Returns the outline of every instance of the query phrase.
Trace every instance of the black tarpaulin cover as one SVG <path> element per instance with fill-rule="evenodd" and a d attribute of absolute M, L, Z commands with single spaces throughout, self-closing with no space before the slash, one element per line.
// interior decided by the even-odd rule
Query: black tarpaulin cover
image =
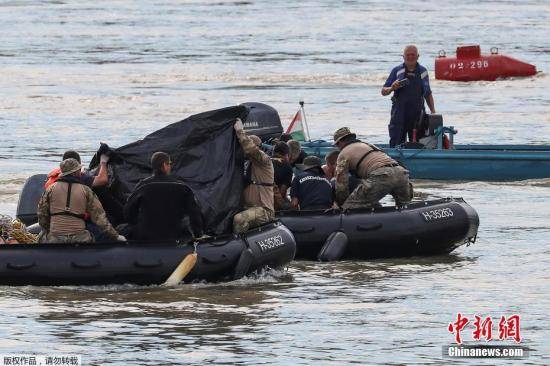
<path fill-rule="evenodd" d="M 230 231 L 233 216 L 240 208 L 243 185 L 243 154 L 234 132 L 233 125 L 237 117 L 245 120 L 249 110 L 244 106 L 235 106 L 197 114 L 158 130 L 140 140 L 111 151 L 109 166 L 111 178 L 106 194 L 99 194 L 106 209 L 118 223 L 122 221 L 120 208 L 139 181 L 151 175 L 150 157 L 154 152 L 161 151 L 168 153 L 173 161 L 172 173 L 182 178 L 193 191 L 201 207 L 207 231 L 218 234 Z M 97 166 L 97 153 L 89 167 Z"/>

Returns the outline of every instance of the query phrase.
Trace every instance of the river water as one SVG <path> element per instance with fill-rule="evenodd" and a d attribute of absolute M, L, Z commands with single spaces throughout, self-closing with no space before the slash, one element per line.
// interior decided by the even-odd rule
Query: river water
<path fill-rule="evenodd" d="M 445 122 L 459 130 L 456 140 L 462 143 L 547 143 L 550 132 L 550 20 L 550 4 L 544 0 L 506 1 L 300 1 L 158 1 L 50 1 L 0 1 L 0 213 L 14 215 L 20 188 L 29 175 L 50 171 L 66 148 L 80 151 L 85 163 L 103 140 L 116 147 L 135 140 L 167 124 L 199 112 L 250 101 L 263 102 L 277 108 L 285 125 L 303 100 L 312 138 L 328 138 L 336 128 L 347 125 L 370 142 L 386 143 L 390 98 L 380 96 L 380 88 L 392 67 L 400 63 L 403 45 L 416 42 L 421 53 L 420 62 L 429 68 L 437 111 L 443 114 Z M 550 295 L 550 179 L 510 183 L 458 182 L 416 182 L 419 191 L 429 197 L 462 196 L 478 211 L 481 222 L 477 243 L 441 257 L 331 263 L 293 262 L 288 269 L 226 284 L 193 284 L 169 290 L 153 287 L 118 286 L 114 287 L 0 288 L 0 354 L 79 354 L 86 365 L 244 364 L 517 364 L 550 365 Z M 493 337 L 498 338 L 498 319 L 518 314 L 521 319 L 521 345 L 530 348 L 530 357 L 522 360 L 451 360 L 442 356 L 442 347 L 455 342 L 447 327 L 460 313 L 472 320 L 462 337 L 469 344 L 483 344 L 472 339 L 473 315 L 490 316 L 494 322 Z M 535 64 L 540 72 L 534 77 L 484 82 L 458 83 L 434 80 L 434 60 L 440 48 L 452 55 L 458 44 L 480 44 L 484 53 L 494 46 L 507 55 Z M 516 344 L 511 338 L 505 342 L 492 341 L 488 344 Z"/>

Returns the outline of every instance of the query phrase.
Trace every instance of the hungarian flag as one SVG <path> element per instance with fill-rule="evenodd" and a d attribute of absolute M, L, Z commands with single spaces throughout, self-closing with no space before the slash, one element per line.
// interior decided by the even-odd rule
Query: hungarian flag
<path fill-rule="evenodd" d="M 295 115 L 287 129 L 285 133 L 286 133 L 291 135 L 293 140 L 302 141 L 306 141 L 303 123 L 302 113 L 302 109 L 300 108 Z"/>

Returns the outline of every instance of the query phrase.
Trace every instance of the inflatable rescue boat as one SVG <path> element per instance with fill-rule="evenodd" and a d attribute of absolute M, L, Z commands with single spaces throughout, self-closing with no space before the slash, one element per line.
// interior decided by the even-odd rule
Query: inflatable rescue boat
<path fill-rule="evenodd" d="M 497 48 L 493 47 L 489 55 L 482 55 L 479 45 L 457 47 L 456 53 L 456 57 L 447 57 L 444 51 L 440 51 L 438 56 L 435 61 L 435 77 L 440 80 L 459 81 L 477 81 L 482 80 L 489 81 L 493 81 L 499 78 L 512 77 L 523 77 L 535 75 L 537 72 L 535 66 L 504 55 L 499 54 Z"/>
<path fill-rule="evenodd" d="M 43 285 L 47 286 L 74 285 L 136 284 L 142 285 L 163 284 L 187 255 L 195 251 L 194 245 L 162 242 L 130 242 L 75 244 L 10 244 L 0 245 L 0 285 Z M 284 226 L 279 223 L 272 223 L 249 231 L 245 235 L 218 237 L 198 244 L 196 248 L 197 260 L 193 268 L 184 279 L 185 282 L 200 280 L 213 281 L 234 280 L 264 268 L 275 268 L 284 266 L 294 259 L 296 246 L 292 233 Z"/>
<path fill-rule="evenodd" d="M 462 199 L 447 198 L 437 200 L 413 203 L 402 209 L 394 207 L 382 207 L 374 209 L 311 211 L 285 211 L 279 213 L 279 220 L 293 232 L 297 245 L 296 259 L 318 259 L 322 261 L 332 261 L 342 259 L 363 259 L 434 255 L 450 253 L 461 245 L 475 242 L 479 225 L 479 218 L 475 210 Z"/>
<path fill-rule="evenodd" d="M 279 241 L 284 241 L 284 247 L 296 243 L 296 258 L 303 259 L 329 261 L 343 259 L 365 259 L 385 257 L 402 257 L 422 255 L 434 255 L 448 253 L 460 246 L 475 241 L 479 224 L 479 218 L 475 210 L 462 199 L 447 198 L 436 200 L 413 203 L 404 208 L 382 207 L 374 209 L 311 211 L 282 211 L 278 213 L 278 219 L 284 226 L 275 226 L 278 234 L 268 235 L 265 229 L 258 229 L 262 238 L 256 237 L 251 241 L 260 246 L 264 239 L 276 246 Z M 36 175 L 27 179 L 20 196 L 17 212 L 17 218 L 29 225 L 37 222 L 36 207 L 43 190 L 44 175 Z M 110 245 L 109 248 L 134 248 L 133 244 L 123 245 Z M 233 258 L 239 255 L 245 249 L 242 243 Z M 287 228 L 292 232 L 291 236 L 284 234 Z M 283 263 L 290 256 L 285 252 Z M 224 277 L 220 274 L 215 274 L 214 279 Z M 31 245 L 30 249 L 36 249 L 37 245 Z M 231 268 L 229 260 L 227 270 Z M 202 274 L 197 278 L 205 278 Z M 272 266 L 272 262 L 265 265 Z M 216 248 L 221 246 L 213 244 Z M 2 249 L 10 246 L 4 245 Z"/>

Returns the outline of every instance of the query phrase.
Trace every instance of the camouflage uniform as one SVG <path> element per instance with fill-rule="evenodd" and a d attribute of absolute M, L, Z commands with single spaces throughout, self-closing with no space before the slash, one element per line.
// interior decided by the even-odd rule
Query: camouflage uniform
<path fill-rule="evenodd" d="M 40 237 L 39 242 L 42 243 L 89 243 L 94 241 L 94 239 L 90 232 L 86 230 L 76 234 L 62 235 L 55 236 L 50 233 L 45 233 Z"/>
<path fill-rule="evenodd" d="M 361 179 L 361 183 L 344 201 L 342 208 L 347 209 L 368 207 L 367 208 L 376 206 L 381 199 L 388 194 L 392 195 L 398 207 L 410 201 L 410 187 L 408 179 L 409 175 L 408 171 L 401 167 L 384 167 L 376 169 L 367 178 Z"/>
<path fill-rule="evenodd" d="M 337 160 L 335 175 L 336 179 L 335 197 L 337 202 L 343 209 L 371 207 L 378 205 L 379 200 L 388 194 L 392 195 L 398 207 L 410 201 L 412 196 L 412 186 L 409 182 L 409 172 L 377 147 L 357 140 L 353 140 L 342 148 Z M 349 195 L 349 177 L 350 171 L 361 178 L 361 184 Z M 342 128 L 335 133 L 335 137 L 343 138 L 348 135 L 354 135 L 346 128 Z"/>
<path fill-rule="evenodd" d="M 40 239 L 41 242 L 53 242 L 57 243 L 68 242 L 93 242 L 93 237 L 85 228 L 84 213 L 88 213 L 92 222 L 96 224 L 102 232 L 104 232 L 114 240 L 117 240 L 118 234 L 108 220 L 101 204 L 94 192 L 88 187 L 84 185 L 74 176 L 70 176 L 66 178 L 61 178 L 47 189 L 43 194 L 39 201 L 38 208 L 38 220 L 43 232 Z M 70 207 L 66 208 L 67 199 L 69 184 L 71 184 Z M 64 214 L 56 214 L 62 212 Z"/>
<path fill-rule="evenodd" d="M 234 216 L 233 227 L 235 233 L 242 233 L 247 231 L 251 228 L 253 228 L 274 220 L 275 216 L 273 212 L 263 207 L 252 207 L 240 212 Z"/>
<path fill-rule="evenodd" d="M 246 155 L 251 160 L 251 176 L 253 183 L 246 187 L 244 191 L 244 210 L 234 216 L 233 229 L 235 233 L 242 233 L 249 229 L 274 220 L 274 195 L 273 191 L 274 177 L 274 172 L 273 165 L 269 156 L 260 149 L 251 137 L 247 136 L 242 129 L 236 133 L 239 141 Z"/>

